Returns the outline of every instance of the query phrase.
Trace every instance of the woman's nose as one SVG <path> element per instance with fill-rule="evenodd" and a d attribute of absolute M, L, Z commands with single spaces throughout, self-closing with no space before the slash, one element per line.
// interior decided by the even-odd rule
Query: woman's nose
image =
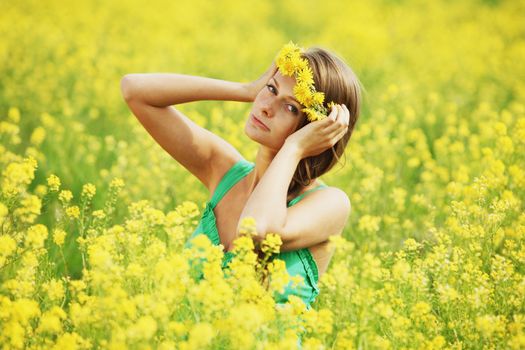
<path fill-rule="evenodd" d="M 261 113 L 262 113 L 267 117 L 272 117 L 274 114 L 273 110 L 274 110 L 273 102 L 271 99 L 267 99 L 261 102 Z"/>

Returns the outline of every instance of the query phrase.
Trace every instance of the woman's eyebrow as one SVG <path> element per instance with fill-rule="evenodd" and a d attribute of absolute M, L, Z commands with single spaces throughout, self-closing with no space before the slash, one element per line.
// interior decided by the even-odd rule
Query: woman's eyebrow
<path fill-rule="evenodd" d="M 274 81 L 277 87 L 279 88 L 279 84 L 276 79 L 277 78 L 273 77 L 272 78 Z"/>
<path fill-rule="evenodd" d="M 289 95 L 285 96 L 285 97 L 294 101 L 298 104 L 301 105 L 297 99 L 296 99 L 292 96 Z M 278 88 L 279 88 L 279 84 L 276 78 L 274 77 L 271 78 L 274 80 L 275 84 L 277 87 Z"/>

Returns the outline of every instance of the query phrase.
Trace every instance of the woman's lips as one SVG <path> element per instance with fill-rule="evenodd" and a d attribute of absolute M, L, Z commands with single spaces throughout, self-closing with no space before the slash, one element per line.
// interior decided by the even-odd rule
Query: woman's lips
<path fill-rule="evenodd" d="M 252 118 L 255 124 L 263 128 L 268 131 L 270 131 L 270 130 L 263 122 L 258 119 L 252 114 Z"/>

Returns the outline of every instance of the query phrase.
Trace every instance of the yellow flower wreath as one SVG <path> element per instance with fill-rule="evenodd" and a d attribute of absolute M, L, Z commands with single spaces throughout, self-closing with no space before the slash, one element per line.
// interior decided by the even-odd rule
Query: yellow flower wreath
<path fill-rule="evenodd" d="M 293 89 L 294 95 L 301 104 L 306 107 L 301 110 L 306 113 L 309 121 L 314 121 L 323 119 L 327 117 L 329 109 L 333 108 L 334 102 L 328 103 L 328 109 L 323 105 L 324 99 L 324 93 L 316 91 L 314 84 L 313 73 L 307 59 L 301 57 L 301 53 L 305 50 L 291 41 L 279 51 L 276 60 L 276 65 L 283 76 L 294 76 L 296 80 L 296 84 Z"/>

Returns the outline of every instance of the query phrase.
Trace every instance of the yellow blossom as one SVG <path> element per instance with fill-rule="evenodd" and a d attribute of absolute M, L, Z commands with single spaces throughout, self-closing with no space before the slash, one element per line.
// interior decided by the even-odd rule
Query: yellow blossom
<path fill-rule="evenodd" d="M 84 183 L 83 188 L 81 194 L 82 197 L 86 197 L 88 199 L 92 199 L 96 192 L 96 188 L 93 184 L 89 183 L 85 184 Z"/>
<path fill-rule="evenodd" d="M 43 247 L 45 239 L 46 239 L 48 235 L 48 231 L 47 227 L 42 224 L 38 224 L 31 226 L 27 231 L 27 233 L 25 241 L 26 246 L 31 246 L 35 248 L 38 248 Z"/>
<path fill-rule="evenodd" d="M 255 236 L 257 235 L 256 226 L 256 222 L 254 218 L 252 217 L 243 217 L 240 222 L 239 227 L 239 235 L 244 235 Z"/>
<path fill-rule="evenodd" d="M 381 221 L 381 217 L 374 216 L 368 215 L 363 215 L 359 220 L 358 224 L 358 228 L 361 230 L 372 233 L 379 231 L 379 226 Z"/>
<path fill-rule="evenodd" d="M 35 159 L 31 156 L 20 162 L 12 162 L 7 165 L 2 172 L 2 179 L 1 186 L 3 194 L 7 196 L 12 196 L 17 194 L 21 192 L 24 187 L 30 184 L 34 177 L 34 173 L 37 167 L 37 163 Z"/>
<path fill-rule="evenodd" d="M 280 249 L 281 244 L 282 246 L 282 241 L 281 237 L 277 234 L 272 233 L 268 233 L 263 241 L 261 245 L 261 251 L 269 255 L 279 253 Z"/>
<path fill-rule="evenodd" d="M 296 84 L 293 89 L 294 94 L 297 99 L 304 107 L 303 112 L 306 113 L 308 120 L 313 121 L 324 119 L 327 115 L 327 108 L 323 107 L 324 97 L 324 92 L 317 92 L 314 85 L 313 74 L 307 59 L 300 57 L 304 50 L 291 41 L 282 47 L 275 60 L 277 66 L 282 75 L 287 76 L 295 76 Z"/>
<path fill-rule="evenodd" d="M 305 108 L 301 110 L 307 114 L 309 120 L 312 121 L 322 120 L 323 119 L 327 117 L 323 115 L 316 110 L 311 108 Z"/>
<path fill-rule="evenodd" d="M 324 101 L 325 96 L 323 92 L 316 92 L 312 94 L 312 103 L 319 105 L 322 105 Z"/>
<path fill-rule="evenodd" d="M 299 70 L 297 74 L 297 80 L 307 85 L 308 86 L 312 84 L 314 84 L 313 73 L 312 69 L 307 65 L 302 69 Z"/>
<path fill-rule="evenodd" d="M 407 195 L 407 191 L 404 189 L 400 187 L 395 187 L 390 195 L 390 197 L 393 201 L 396 207 L 396 210 L 401 212 L 405 210 L 405 200 Z"/>
<path fill-rule="evenodd" d="M 20 207 L 16 208 L 13 213 L 18 218 L 22 221 L 28 223 L 33 223 L 34 221 L 41 212 L 42 203 L 40 198 L 34 195 L 27 195 L 20 201 Z"/>
<path fill-rule="evenodd" d="M 70 333 L 67 332 L 62 334 L 57 338 L 54 350 L 64 349 L 71 350 L 79 348 L 86 348 L 90 347 L 90 342 L 82 338 L 79 334 L 74 332 Z"/>
<path fill-rule="evenodd" d="M 505 316 L 500 315 L 496 316 L 492 315 L 484 315 L 478 316 L 475 320 L 476 327 L 480 332 L 484 338 L 490 339 L 494 336 L 502 336 L 505 332 L 506 323 L 504 317 Z"/>
<path fill-rule="evenodd" d="M 140 318 L 127 330 L 127 334 L 129 338 L 134 339 L 147 340 L 152 338 L 158 328 L 157 323 L 153 317 L 147 315 Z"/>
<path fill-rule="evenodd" d="M 4 203 L 0 202 L 0 224 L 3 220 L 2 219 L 6 217 L 7 217 L 9 211 L 7 207 Z"/>
<path fill-rule="evenodd" d="M 305 82 L 301 82 L 294 85 L 293 90 L 294 95 L 300 103 L 304 106 L 310 106 L 313 101 L 313 94 L 312 94 L 310 86 L 306 83 Z"/>
<path fill-rule="evenodd" d="M 47 187 L 44 185 L 37 185 L 35 189 L 35 194 L 40 198 L 46 195 L 48 191 Z"/>
<path fill-rule="evenodd" d="M 47 183 L 51 190 L 52 191 L 56 192 L 59 190 L 61 183 L 60 178 L 57 176 L 53 174 L 51 174 L 47 179 Z"/>
<path fill-rule="evenodd" d="M 449 303 L 449 302 L 457 300 L 460 296 L 458 292 L 451 286 L 447 284 L 445 285 L 438 285 L 437 290 L 439 294 L 439 298 L 442 303 Z"/>
<path fill-rule="evenodd" d="M 79 218 L 80 214 L 80 210 L 78 206 L 74 205 L 76 206 L 71 206 L 67 208 L 66 209 L 66 214 L 71 218 Z"/>
<path fill-rule="evenodd" d="M 216 334 L 213 328 L 210 324 L 205 322 L 201 322 L 194 325 L 189 332 L 189 337 L 188 341 L 191 345 L 190 348 L 194 349 L 203 348 L 207 346 L 211 341 Z"/>
<path fill-rule="evenodd" d="M 1 260 L 9 256 L 15 251 L 16 247 L 16 242 L 13 238 L 8 235 L 3 234 L 5 235 L 0 235 L 0 265 L 2 265 Z"/>
<path fill-rule="evenodd" d="M 69 203 L 73 197 L 73 195 L 71 191 L 67 190 L 62 190 L 59 194 L 59 200 L 63 203 Z"/>
<path fill-rule="evenodd" d="M 32 133 L 30 138 L 30 142 L 35 145 L 37 146 L 41 144 L 45 138 L 46 134 L 46 132 L 44 128 L 40 126 L 36 128 L 35 128 Z"/>
<path fill-rule="evenodd" d="M 119 189 L 123 188 L 125 185 L 123 179 L 119 178 L 114 178 L 110 183 L 110 188 Z"/>
<path fill-rule="evenodd" d="M 16 107 L 10 107 L 8 111 L 8 119 L 9 119 L 15 123 L 19 123 L 20 121 L 20 110 Z"/>
<path fill-rule="evenodd" d="M 63 229 L 58 228 L 53 230 L 53 240 L 58 246 L 62 246 L 64 242 L 65 238 L 67 234 Z"/>
<path fill-rule="evenodd" d="M 67 317 L 66 313 L 61 308 L 57 306 L 53 306 L 49 311 L 44 312 L 40 320 L 36 331 L 39 333 L 48 333 L 57 334 L 62 331 L 62 325 L 61 321 Z"/>
<path fill-rule="evenodd" d="M 42 288 L 47 294 L 50 300 L 55 301 L 61 301 L 63 298 L 65 294 L 65 289 L 62 282 L 60 280 L 52 279 L 49 281 L 45 282 L 42 284 Z"/>
<path fill-rule="evenodd" d="M 421 245 L 421 244 L 417 242 L 412 238 L 407 238 L 403 243 L 404 246 L 406 250 L 410 251 L 414 251 L 418 249 Z"/>
<path fill-rule="evenodd" d="M 106 215 L 103 210 L 96 210 L 92 212 L 92 216 L 95 218 L 102 219 L 106 217 Z"/>
<path fill-rule="evenodd" d="M 186 334 L 187 333 L 187 329 L 184 323 L 175 321 L 170 321 L 168 325 L 168 329 L 175 334 L 175 335 L 180 337 Z"/>
<path fill-rule="evenodd" d="M 276 292 L 281 293 L 285 293 L 285 287 L 289 284 L 290 280 L 290 276 L 287 271 L 285 261 L 281 259 L 277 258 L 268 264 L 267 268 L 270 274 L 270 290 L 272 293 Z M 294 283 L 297 283 L 297 278 L 302 276 L 297 276 Z"/>
<path fill-rule="evenodd" d="M 30 320 L 39 316 L 40 316 L 41 312 L 38 303 L 34 300 L 29 299 L 25 298 L 20 298 L 11 302 L 9 302 L 11 311 L 11 316 L 13 321 L 17 322 L 24 326 L 28 325 Z M 0 305 L 2 305 L 2 297 L 0 297 Z M 0 310 L 7 310 L 6 308 L 2 307 Z"/>

